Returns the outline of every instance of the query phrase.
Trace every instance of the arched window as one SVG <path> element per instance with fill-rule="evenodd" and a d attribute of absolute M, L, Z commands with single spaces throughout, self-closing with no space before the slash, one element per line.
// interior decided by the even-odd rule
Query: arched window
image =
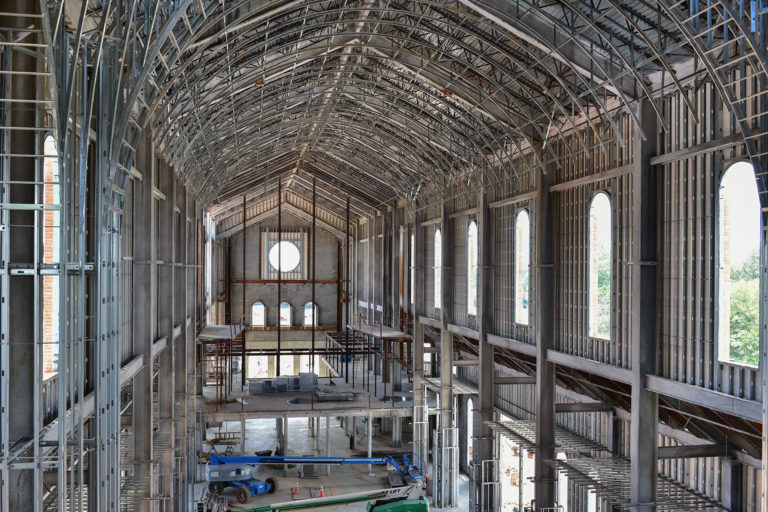
<path fill-rule="evenodd" d="M 612 216 L 610 199 L 606 193 L 600 191 L 592 200 L 589 213 L 589 266 L 588 270 L 589 282 L 589 335 L 595 338 L 610 339 L 611 317 L 611 281 L 612 241 Z"/>
<path fill-rule="evenodd" d="M 739 162 L 730 166 L 723 176 L 719 191 L 718 248 L 719 259 L 718 272 L 718 352 L 720 361 L 757 366 L 759 361 L 759 332 L 760 244 L 760 226 L 761 210 L 753 166 L 747 162 Z"/>
<path fill-rule="evenodd" d="M 43 293 L 42 310 L 43 366 L 43 379 L 48 378 L 58 373 L 59 345 L 59 276 L 47 275 L 42 278 Z M 43 203 L 47 205 L 60 205 L 60 199 L 58 155 L 55 138 L 49 134 L 44 141 L 44 157 L 43 168 L 45 184 L 43 188 Z M 60 209 L 53 208 L 42 211 L 42 263 L 51 264 L 60 262 Z"/>
<path fill-rule="evenodd" d="M 291 305 L 287 302 L 281 302 L 279 310 L 279 326 L 292 326 L 292 317 L 291 319 L 292 312 Z"/>
<path fill-rule="evenodd" d="M 252 306 L 252 316 L 251 325 L 261 327 L 265 326 L 266 322 L 266 316 L 265 305 L 261 302 L 255 302 Z"/>
<path fill-rule="evenodd" d="M 441 283 L 442 273 L 441 275 L 442 267 L 442 248 L 441 231 L 438 227 L 434 234 L 434 305 L 435 309 L 441 309 Z"/>
<path fill-rule="evenodd" d="M 469 315 L 477 315 L 477 302 L 478 294 L 477 285 L 478 263 L 478 233 L 477 222 L 472 220 L 468 226 L 467 237 L 467 311 Z"/>
<path fill-rule="evenodd" d="M 317 305 L 313 306 L 313 302 L 307 302 L 304 307 L 304 318 L 303 322 L 305 327 L 311 327 L 312 325 L 317 326 Z"/>
<path fill-rule="evenodd" d="M 516 215 L 515 228 L 515 322 L 524 325 L 529 325 L 529 279 L 530 257 L 530 220 L 528 210 L 522 210 Z"/>

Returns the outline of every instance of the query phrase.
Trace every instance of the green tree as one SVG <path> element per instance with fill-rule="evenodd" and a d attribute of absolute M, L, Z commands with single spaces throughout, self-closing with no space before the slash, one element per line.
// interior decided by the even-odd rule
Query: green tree
<path fill-rule="evenodd" d="M 609 247 L 598 244 L 597 248 L 598 252 L 597 256 L 598 262 L 597 268 L 598 278 L 598 332 L 601 338 L 610 338 L 610 326 L 611 316 L 610 312 L 611 298 L 611 260 Z"/>
<path fill-rule="evenodd" d="M 730 277 L 732 282 L 743 281 L 749 281 L 759 279 L 760 267 L 760 260 L 758 251 L 754 251 L 739 267 L 731 269 L 731 275 Z"/>
<path fill-rule="evenodd" d="M 730 297 L 730 359 L 735 362 L 758 366 L 759 358 L 759 278 L 732 283 Z"/>

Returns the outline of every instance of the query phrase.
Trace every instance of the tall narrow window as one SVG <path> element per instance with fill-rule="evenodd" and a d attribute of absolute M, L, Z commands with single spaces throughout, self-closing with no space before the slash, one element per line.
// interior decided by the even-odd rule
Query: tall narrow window
<path fill-rule="evenodd" d="M 473 464 L 473 436 L 474 404 L 472 398 L 468 398 L 467 403 L 466 439 L 467 451 L 466 455 L 467 459 L 467 465 L 471 468 Z"/>
<path fill-rule="evenodd" d="M 251 325 L 254 326 L 261 327 L 265 326 L 266 319 L 266 315 L 265 306 L 262 302 L 257 302 L 252 305 L 252 318 Z"/>
<path fill-rule="evenodd" d="M 58 156 L 55 139 L 49 135 L 44 139 L 44 162 L 43 169 L 44 173 L 43 200 L 44 204 L 50 206 L 43 211 L 42 246 L 42 255 L 43 263 L 50 264 L 60 262 L 60 211 L 58 207 L 60 203 L 60 194 Z M 43 276 L 42 325 L 43 351 L 43 379 L 48 378 L 58 373 L 59 345 L 59 276 Z"/>
<path fill-rule="evenodd" d="M 441 231 L 438 227 L 434 234 L 434 305 L 435 309 L 441 309 L 441 289 L 442 267 L 442 248 Z"/>
<path fill-rule="evenodd" d="M 528 210 L 522 210 L 516 215 L 515 228 L 515 322 L 524 325 L 529 325 L 529 279 L 530 257 L 530 220 Z"/>
<path fill-rule="evenodd" d="M 292 323 L 291 318 L 291 314 L 292 312 L 290 304 L 287 302 L 281 302 L 279 310 L 279 326 L 291 326 Z"/>
<path fill-rule="evenodd" d="M 415 283 L 415 235 L 411 233 L 410 242 L 410 303 L 415 305 L 415 291 L 414 287 Z"/>
<path fill-rule="evenodd" d="M 739 162 L 729 167 L 722 179 L 719 191 L 719 217 L 718 234 L 719 254 L 718 277 L 718 351 L 720 361 L 757 366 L 759 361 L 760 218 L 761 212 L 756 180 L 752 164 L 745 162 Z"/>
<path fill-rule="evenodd" d="M 468 226 L 467 239 L 467 310 L 469 315 L 477 315 L 477 307 L 478 292 L 477 288 L 478 260 L 478 231 L 477 222 L 473 220 Z"/>
<path fill-rule="evenodd" d="M 306 327 L 317 326 L 317 306 L 311 302 L 307 302 L 304 308 L 304 326 Z"/>
<path fill-rule="evenodd" d="M 611 304 L 612 216 L 610 199 L 606 193 L 601 192 L 596 195 L 591 202 L 589 216 L 589 335 L 595 338 L 610 339 L 611 315 Z"/>

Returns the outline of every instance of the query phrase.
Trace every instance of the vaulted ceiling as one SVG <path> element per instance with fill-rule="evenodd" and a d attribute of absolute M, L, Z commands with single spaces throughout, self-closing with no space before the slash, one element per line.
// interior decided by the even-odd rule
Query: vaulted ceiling
<path fill-rule="evenodd" d="M 627 136 L 613 119 L 623 111 L 633 116 L 637 98 L 652 95 L 664 70 L 667 84 L 683 87 L 674 68 L 692 57 L 672 25 L 653 2 L 621 0 L 574 0 L 546 3 L 533 0 L 503 1 L 253 1 L 222 2 L 179 46 L 180 57 L 168 68 L 162 94 L 154 108 L 153 137 L 161 150 L 216 215 L 240 206 L 245 195 L 250 204 L 274 196 L 279 185 L 306 198 L 314 178 L 321 207 L 342 216 L 347 194 L 355 217 L 398 198 L 418 200 L 423 186 L 490 186 L 519 177 L 561 157 L 544 140 L 561 139 L 578 127 L 581 134 L 567 144 L 569 158 L 609 139 L 624 141 Z"/>

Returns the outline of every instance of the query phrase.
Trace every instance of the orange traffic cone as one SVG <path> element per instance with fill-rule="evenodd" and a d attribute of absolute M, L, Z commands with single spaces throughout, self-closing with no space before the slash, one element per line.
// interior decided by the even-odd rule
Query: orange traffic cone
<path fill-rule="evenodd" d="M 325 497 L 324 490 L 323 486 L 321 484 L 320 491 L 320 497 Z"/>
<path fill-rule="evenodd" d="M 294 489 L 294 495 L 298 495 L 299 493 L 299 485 L 298 481 L 296 481 L 296 485 Z"/>

